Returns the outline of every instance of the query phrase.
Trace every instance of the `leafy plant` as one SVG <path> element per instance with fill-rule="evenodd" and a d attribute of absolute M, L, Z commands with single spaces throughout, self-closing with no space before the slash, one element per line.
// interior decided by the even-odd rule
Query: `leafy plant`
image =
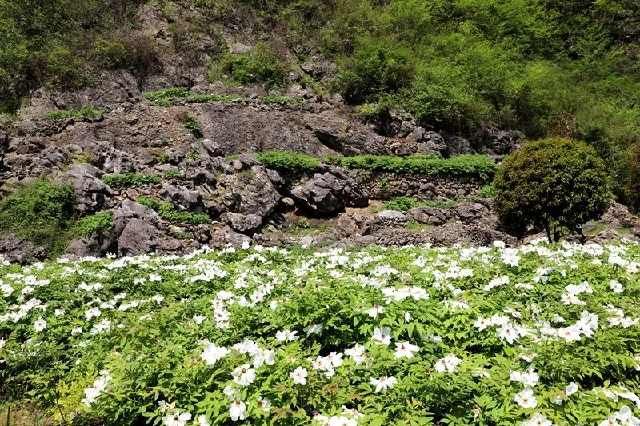
<path fill-rule="evenodd" d="M 99 108 L 91 106 L 84 106 L 77 109 L 62 110 L 54 111 L 47 113 L 47 118 L 54 120 L 64 120 L 68 119 L 83 120 L 97 120 L 102 119 L 103 115 L 105 111 Z"/>
<path fill-rule="evenodd" d="M 74 215 L 73 209 L 74 201 L 74 196 L 72 188 L 68 186 L 55 184 L 45 180 L 41 180 L 19 187 L 0 202 L 0 234 L 10 233 L 44 247 L 49 251 L 55 253 L 60 253 L 65 244 L 65 232 L 72 222 Z"/>
<path fill-rule="evenodd" d="M 321 165 L 321 161 L 314 157 L 301 153 L 278 151 L 261 152 L 257 156 L 258 161 L 268 168 L 284 171 L 293 172 L 312 172 L 318 169 Z"/>
<path fill-rule="evenodd" d="M 211 223 L 211 219 L 207 214 L 203 213 L 191 212 L 178 210 L 169 202 L 152 197 L 143 196 L 138 198 L 138 203 L 150 208 L 157 212 L 161 218 L 170 222 L 179 223 L 185 223 L 194 225 Z"/>
<path fill-rule="evenodd" d="M 521 236 L 531 228 L 536 229 L 544 229 L 550 241 L 558 241 L 564 231 L 582 233 L 580 226 L 590 220 L 597 219 L 603 214 L 610 202 L 610 195 L 607 175 L 603 162 L 592 148 L 580 142 L 558 139 L 548 139 L 526 144 L 520 149 L 506 158 L 498 170 L 494 183 L 496 209 L 501 221 L 508 229 Z"/>
<path fill-rule="evenodd" d="M 109 186 L 115 189 L 129 188 L 157 184 L 161 182 L 161 178 L 154 175 L 135 173 L 119 173 L 115 174 L 110 174 L 103 176 L 102 180 Z"/>
<path fill-rule="evenodd" d="M 73 237 L 90 237 L 92 234 L 104 232 L 110 230 L 113 226 L 113 214 L 109 211 L 101 211 L 103 212 L 98 212 L 80 219 L 72 225 L 70 232 Z"/>
<path fill-rule="evenodd" d="M 208 103 L 218 102 L 225 103 L 233 103 L 241 101 L 241 97 L 230 95 L 224 95 L 200 93 L 196 93 L 184 88 L 170 88 L 156 91 L 146 92 L 143 96 L 152 103 L 159 106 L 169 106 L 181 104 Z"/>
<path fill-rule="evenodd" d="M 245 53 L 236 54 L 232 53 L 228 53 L 222 57 L 219 61 L 211 65 L 209 76 L 210 80 L 215 80 L 225 76 L 235 82 L 240 84 L 263 83 L 270 87 L 277 87 L 284 83 L 287 73 L 287 66 L 283 60 L 277 55 L 273 49 L 264 44 L 257 44 L 253 49 Z"/>

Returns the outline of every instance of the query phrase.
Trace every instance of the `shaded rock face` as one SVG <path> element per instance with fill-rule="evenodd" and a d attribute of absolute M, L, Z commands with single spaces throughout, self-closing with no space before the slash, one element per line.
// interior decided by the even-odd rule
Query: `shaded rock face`
<path fill-rule="evenodd" d="M 87 164 L 78 164 L 72 166 L 70 170 L 62 177 L 61 183 L 69 184 L 73 187 L 76 202 L 75 209 L 79 214 L 84 215 L 90 214 L 103 209 L 108 206 L 111 201 L 112 190 L 98 178 L 101 174 L 99 169 Z"/>
<path fill-rule="evenodd" d="M 220 203 L 221 211 L 226 212 L 237 213 L 245 215 L 252 214 L 265 218 L 273 214 L 279 202 L 282 197 L 274 185 L 271 179 L 276 178 L 272 172 L 268 173 L 266 169 L 262 166 L 253 166 L 248 169 L 231 174 L 224 174 L 218 177 L 216 191 L 215 195 Z"/>
<path fill-rule="evenodd" d="M 14 263 L 24 264 L 45 259 L 48 255 L 46 248 L 37 246 L 12 234 L 0 236 L 0 252 L 5 260 Z"/>
<path fill-rule="evenodd" d="M 329 216 L 334 215 L 342 211 L 347 207 L 366 207 L 368 204 L 368 194 L 362 190 L 358 184 L 347 175 L 335 167 L 331 172 L 327 172 L 322 174 L 317 173 L 312 178 L 301 184 L 296 186 L 291 190 L 291 194 L 296 203 L 302 210 L 306 211 L 315 216 Z"/>

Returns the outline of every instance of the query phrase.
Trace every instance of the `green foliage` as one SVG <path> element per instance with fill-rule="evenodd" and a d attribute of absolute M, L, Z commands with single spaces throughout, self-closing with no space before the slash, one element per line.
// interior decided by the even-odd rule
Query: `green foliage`
<path fill-rule="evenodd" d="M 490 184 L 483 186 L 478 193 L 478 197 L 483 198 L 493 198 L 496 196 L 496 192 L 494 186 Z"/>
<path fill-rule="evenodd" d="M 130 188 L 157 184 L 161 182 L 161 178 L 157 176 L 137 173 L 121 173 L 117 174 L 111 174 L 103 176 L 102 181 L 112 188 L 119 189 Z"/>
<path fill-rule="evenodd" d="M 199 139 L 203 138 L 203 135 L 200 123 L 195 117 L 190 114 L 185 112 L 179 116 L 179 118 L 183 125 L 185 129 L 189 131 L 195 138 Z"/>
<path fill-rule="evenodd" d="M 177 223 L 197 225 L 210 223 L 211 221 L 210 217 L 204 213 L 191 212 L 178 210 L 169 202 L 152 197 L 142 196 L 137 199 L 138 203 L 150 208 L 157 212 L 161 218 L 170 222 Z"/>
<path fill-rule="evenodd" d="M 90 237 L 92 234 L 104 232 L 110 230 L 113 226 L 113 216 L 111 211 L 102 211 L 79 219 L 71 228 L 70 232 L 73 237 Z"/>
<path fill-rule="evenodd" d="M 628 155 L 628 176 L 627 174 L 624 187 L 625 191 L 625 200 L 635 212 L 640 212 L 640 143 L 630 148 Z"/>
<path fill-rule="evenodd" d="M 84 106 L 78 109 L 74 109 L 53 111 L 47 113 L 47 118 L 54 120 L 64 120 L 68 119 L 83 120 L 98 120 L 102 118 L 104 113 L 104 110 L 91 106 Z"/>
<path fill-rule="evenodd" d="M 3 297 L 0 301 L 1 346 L 0 393 L 3 403 L 44 410 L 49 423 L 128 425 L 166 423 L 186 412 L 195 424 L 232 425 L 230 404 L 246 404 L 246 425 L 320 425 L 320 416 L 360 416 L 358 425 L 501 425 L 536 424 L 577 425 L 620 424 L 615 414 L 625 406 L 627 419 L 638 417 L 638 340 L 640 247 L 635 242 L 601 246 L 572 244 L 552 245 L 537 243 L 514 248 L 488 247 L 477 248 L 375 247 L 318 250 L 295 247 L 206 250 L 183 256 L 139 256 L 134 258 L 54 261 L 28 266 L 0 264 Z M 306 369 L 306 381 L 295 383 L 291 374 L 299 368 Z M 391 386 L 376 389 L 376 378 L 395 377 Z M 386 342 L 374 338 L 376 329 L 389 328 Z M 397 348 L 405 342 L 415 346 L 405 357 Z M 525 404 L 519 397 L 529 386 L 532 393 Z M 331 422 L 348 425 L 347 419 L 335 418 Z"/>
<path fill-rule="evenodd" d="M 603 163 L 594 150 L 583 143 L 559 139 L 548 139 L 526 144 L 520 149 L 506 158 L 498 170 L 494 183 L 496 194 L 496 209 L 503 224 L 517 235 L 523 235 L 532 228 L 536 230 L 544 229 L 550 239 L 557 241 L 564 231 L 581 233 L 581 226 L 590 220 L 598 219 L 608 207 L 610 200 L 608 177 Z"/>
<path fill-rule="evenodd" d="M 321 161 L 314 157 L 305 154 L 293 152 L 273 151 L 259 153 L 257 156 L 258 161 L 264 165 L 265 167 L 281 171 L 298 173 L 301 172 L 315 172 L 321 165 Z"/>
<path fill-rule="evenodd" d="M 283 59 L 278 56 L 274 50 L 265 44 L 257 44 L 253 49 L 248 52 L 239 54 L 228 53 L 222 57 L 219 61 L 212 64 L 209 76 L 211 81 L 222 77 L 226 77 L 239 84 L 263 83 L 270 87 L 275 87 L 283 84 L 287 75 L 288 68 Z"/>
<path fill-rule="evenodd" d="M 181 104 L 202 103 L 212 103 L 214 102 L 229 103 L 241 102 L 242 98 L 234 95 L 223 95 L 196 93 L 184 88 L 169 88 L 145 93 L 144 97 L 152 103 L 159 106 L 169 106 Z"/>
<path fill-rule="evenodd" d="M 72 188 L 65 185 L 59 185 L 43 180 L 33 182 L 19 187 L 0 202 L 0 233 L 12 233 L 45 248 L 54 253 L 60 253 L 65 243 L 65 232 L 73 218 L 73 211 L 74 197 Z"/>
<path fill-rule="evenodd" d="M 413 197 L 401 196 L 399 197 L 395 197 L 384 202 L 384 208 L 388 210 L 396 210 L 405 212 L 414 208 L 423 207 L 441 208 L 444 209 L 454 207 L 463 200 L 444 199 L 428 200 L 421 200 Z"/>

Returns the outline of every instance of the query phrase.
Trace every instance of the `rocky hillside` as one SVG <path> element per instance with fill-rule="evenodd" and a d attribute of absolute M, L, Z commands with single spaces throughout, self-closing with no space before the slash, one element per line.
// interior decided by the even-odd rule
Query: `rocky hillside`
<path fill-rule="evenodd" d="M 73 210 L 59 224 L 60 241 L 51 245 L 30 237 L 17 218 L 7 219 L 0 246 L 0 251 L 13 260 L 26 261 L 61 252 L 77 255 L 134 254 L 151 252 L 180 253 L 205 245 L 241 244 L 252 239 L 264 245 L 300 242 L 305 244 L 362 243 L 397 244 L 424 243 L 447 244 L 463 242 L 484 244 L 500 239 L 514 244 L 515 240 L 500 230 L 492 210 L 490 185 L 496 161 L 516 148 L 526 137 L 520 130 L 506 130 L 486 123 L 461 132 L 430 125 L 396 108 L 366 115 L 320 84 L 335 77 L 337 64 L 318 55 L 300 61 L 284 40 L 279 55 L 290 59 L 290 66 L 276 90 L 267 81 L 229 80 L 227 68 L 211 69 L 209 57 L 225 47 L 232 55 L 243 55 L 261 48 L 253 30 L 240 31 L 227 22 L 219 37 L 187 37 L 189 30 L 177 31 L 175 27 L 206 19 L 197 9 L 186 7 L 172 15 L 155 2 L 135 6 L 133 36 L 148 39 L 154 47 L 154 65 L 143 75 L 131 69 L 103 70 L 88 87 L 61 90 L 48 85 L 32 90 L 15 116 L 4 123 L 0 135 L 0 182 L 6 205 L 20 204 L 9 195 L 23 184 L 45 178 L 52 187 L 70 185 L 73 190 Z M 593 234 L 621 232 L 627 235 L 640 234 L 639 221 L 616 205 L 615 226 L 592 225 Z M 275 33 L 271 42 L 277 46 L 281 36 Z"/>

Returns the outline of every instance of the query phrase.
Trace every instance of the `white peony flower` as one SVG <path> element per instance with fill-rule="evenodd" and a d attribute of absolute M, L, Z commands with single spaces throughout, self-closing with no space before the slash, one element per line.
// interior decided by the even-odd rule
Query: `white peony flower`
<path fill-rule="evenodd" d="M 565 393 L 567 397 L 572 395 L 579 391 L 579 386 L 577 383 L 573 382 L 572 382 L 567 385 L 565 389 Z"/>
<path fill-rule="evenodd" d="M 246 405 L 243 401 L 235 400 L 230 403 L 229 413 L 231 420 L 235 422 L 238 421 L 245 420 L 247 416 L 246 409 Z"/>
<path fill-rule="evenodd" d="M 256 377 L 255 369 L 251 368 L 249 364 L 244 364 L 240 366 L 233 370 L 232 374 L 234 382 L 241 386 L 247 386 L 254 382 Z"/>
<path fill-rule="evenodd" d="M 283 330 L 282 331 L 278 331 L 276 334 L 276 340 L 279 342 L 286 342 L 293 341 L 297 339 L 297 331 Z"/>
<path fill-rule="evenodd" d="M 386 327 L 378 328 L 377 326 L 374 330 L 372 339 L 376 342 L 384 345 L 387 346 L 390 344 L 391 338 L 391 332 L 390 328 Z"/>
<path fill-rule="evenodd" d="M 543 415 L 539 413 L 535 413 L 532 417 L 527 420 L 522 422 L 521 425 L 524 426 L 553 426 L 553 423 L 549 420 Z"/>
<path fill-rule="evenodd" d="M 400 358 L 413 358 L 414 356 L 420 349 L 419 347 L 408 342 L 397 342 L 396 345 L 396 349 L 394 353 L 394 356 L 399 359 Z"/>
<path fill-rule="evenodd" d="M 34 329 L 36 332 L 40 332 L 46 329 L 47 327 L 47 323 L 46 321 L 42 319 L 39 319 L 35 321 L 33 325 Z"/>
<path fill-rule="evenodd" d="M 396 378 L 392 376 L 388 377 L 384 376 L 386 377 L 381 377 L 377 379 L 371 377 L 370 382 L 375 388 L 375 392 L 378 393 L 385 391 L 394 387 L 397 382 Z"/>
<path fill-rule="evenodd" d="M 435 363 L 434 367 L 437 372 L 442 372 L 451 373 L 456 372 L 458 365 L 463 361 L 455 355 L 451 354 L 445 357 L 440 359 Z"/>
<path fill-rule="evenodd" d="M 537 405 L 537 401 L 533 389 L 530 387 L 526 387 L 525 389 L 515 395 L 513 400 L 522 408 L 535 408 Z"/>
<path fill-rule="evenodd" d="M 305 385 L 306 385 L 307 381 L 308 373 L 307 369 L 303 368 L 304 367 L 299 367 L 294 370 L 294 371 L 290 373 L 290 376 L 294 383 L 294 384 Z"/>
<path fill-rule="evenodd" d="M 221 359 L 225 357 L 229 352 L 228 348 L 220 347 L 212 343 L 209 343 L 202 352 L 201 357 L 207 365 L 211 366 L 217 363 Z"/>

